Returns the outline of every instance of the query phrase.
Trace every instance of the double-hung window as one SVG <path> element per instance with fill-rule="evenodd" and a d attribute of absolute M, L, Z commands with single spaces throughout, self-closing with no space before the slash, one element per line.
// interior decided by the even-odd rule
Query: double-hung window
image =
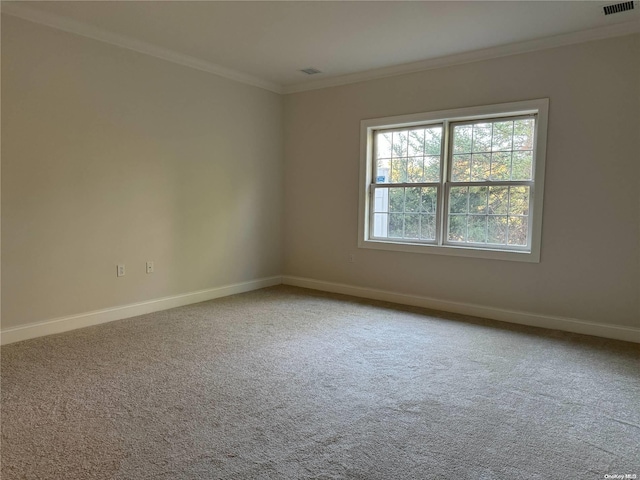
<path fill-rule="evenodd" d="M 548 99 L 366 120 L 361 122 L 361 180 L 359 247 L 536 262 L 540 259 L 544 172 Z"/>

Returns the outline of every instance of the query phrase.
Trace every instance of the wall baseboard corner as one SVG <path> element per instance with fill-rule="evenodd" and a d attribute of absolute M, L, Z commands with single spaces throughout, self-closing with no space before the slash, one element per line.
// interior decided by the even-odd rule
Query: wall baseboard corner
<path fill-rule="evenodd" d="M 282 284 L 322 291 L 431 309 L 497 320 L 506 322 L 607 338 L 631 342 L 640 343 L 640 328 L 617 325 L 611 325 L 589 322 L 576 319 L 503 309 L 459 302 L 440 300 L 428 297 L 405 294 L 307 278 L 286 275 L 269 277 L 127 305 L 73 315 L 6 329 L 0 332 L 0 344 L 4 345 L 30 339 L 128 318 L 196 303 Z"/>
<path fill-rule="evenodd" d="M 0 344 L 3 345 L 48 335 L 60 333 L 81 328 L 133 317 L 159 311 L 206 301 L 235 294 L 247 292 L 281 284 L 282 276 L 273 276 L 244 282 L 167 297 L 121 306 L 68 316 L 6 329 L 0 332 Z"/>
<path fill-rule="evenodd" d="M 640 328 L 617 325 L 611 325 L 589 322 L 581 320 L 527 312 L 515 311 L 473 304 L 441 300 L 432 298 L 374 289 L 301 277 L 284 275 L 282 279 L 283 284 L 288 285 L 341 294 L 443 311 L 530 326 L 626 341 L 640 343 Z"/>

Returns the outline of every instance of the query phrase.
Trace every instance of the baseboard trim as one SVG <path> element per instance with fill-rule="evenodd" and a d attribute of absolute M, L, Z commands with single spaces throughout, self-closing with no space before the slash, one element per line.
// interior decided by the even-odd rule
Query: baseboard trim
<path fill-rule="evenodd" d="M 595 323 L 571 318 L 553 316 L 437 299 L 429 297 L 406 294 L 351 285 L 293 276 L 274 276 L 168 297 L 74 315 L 7 329 L 0 332 L 0 344 L 4 345 L 34 338 L 68 331 L 177 307 L 196 303 L 282 284 L 347 295 L 480 317 L 519 324 L 633 342 L 640 343 L 640 328 Z"/>
<path fill-rule="evenodd" d="M 0 334 L 0 344 L 4 345 L 43 336 L 49 335 L 123 319 L 154 312 L 237 294 L 281 284 L 282 276 L 273 276 L 229 285 L 172 296 L 126 305 L 68 316 L 3 330 Z"/>
<path fill-rule="evenodd" d="M 474 316 L 525 325 L 626 341 L 640 343 L 640 328 L 594 323 L 576 319 L 517 311 L 466 303 L 441 300 L 428 297 L 405 294 L 313 279 L 293 276 L 282 276 L 282 284 L 323 291 L 426 308 L 443 311 Z"/>

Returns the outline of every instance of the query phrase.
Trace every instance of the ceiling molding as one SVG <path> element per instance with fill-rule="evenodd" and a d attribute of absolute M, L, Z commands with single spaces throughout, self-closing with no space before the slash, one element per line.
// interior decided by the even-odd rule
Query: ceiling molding
<path fill-rule="evenodd" d="M 271 91 L 280 94 L 284 93 L 281 85 L 206 61 L 177 52 L 126 36 L 110 32 L 101 28 L 61 16 L 38 10 L 27 6 L 22 2 L 2 2 L 1 7 L 2 13 L 78 35 L 86 37 L 152 56 L 178 64 L 213 74 L 242 83 Z"/>
<path fill-rule="evenodd" d="M 311 81 L 281 85 L 241 72 L 130 37 L 118 34 L 81 22 L 26 6 L 24 2 L 1 2 L 2 13 L 78 35 L 90 38 L 219 76 L 280 94 L 288 94 L 314 90 L 401 75 L 513 55 L 636 33 L 640 33 L 640 20 L 625 22 L 592 29 L 467 52 L 415 62 L 370 70 Z"/>
<path fill-rule="evenodd" d="M 344 85 L 371 80 L 441 68 L 507 56 L 564 46 L 608 38 L 632 34 L 640 32 L 640 21 L 631 21 L 587 30 L 494 47 L 404 64 L 376 69 L 313 81 L 286 85 L 282 89 L 284 94 L 288 94 Z"/>

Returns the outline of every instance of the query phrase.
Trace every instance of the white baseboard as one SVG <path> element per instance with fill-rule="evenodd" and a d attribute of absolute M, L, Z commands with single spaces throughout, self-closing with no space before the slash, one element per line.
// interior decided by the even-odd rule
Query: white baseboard
<path fill-rule="evenodd" d="M 0 344 L 4 345 L 37 337 L 54 334 L 85 327 L 123 319 L 145 314 L 241 293 L 281 284 L 282 276 L 273 276 L 240 283 L 173 296 L 127 305 L 89 312 L 2 330 L 0 337 Z"/>
<path fill-rule="evenodd" d="M 497 320 L 507 322 L 545 328 L 626 341 L 640 343 L 640 328 L 595 323 L 575 319 L 524 312 L 450 301 L 367 288 L 300 277 L 290 276 L 282 276 L 283 284 L 329 292 L 420 307 Z"/>
<path fill-rule="evenodd" d="M 0 344 L 4 345 L 37 337 L 54 334 L 177 307 L 282 284 L 402 304 L 532 326 L 640 343 L 640 328 L 596 323 L 575 319 L 524 312 L 451 301 L 387 291 L 293 276 L 274 276 L 245 282 L 122 306 L 84 313 L 2 330 L 0 334 Z"/>

